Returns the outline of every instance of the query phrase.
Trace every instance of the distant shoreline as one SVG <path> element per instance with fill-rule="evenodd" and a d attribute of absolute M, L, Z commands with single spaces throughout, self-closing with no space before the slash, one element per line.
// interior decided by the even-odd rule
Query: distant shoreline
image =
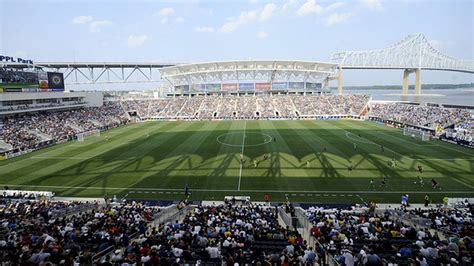
<path fill-rule="evenodd" d="M 474 89 L 474 83 L 469 83 L 465 84 L 424 84 L 422 85 L 422 89 L 434 90 L 459 89 Z M 343 89 L 346 90 L 402 90 L 402 86 L 398 85 L 374 85 L 372 86 L 344 86 Z M 409 90 L 413 90 L 415 86 L 411 85 L 413 86 L 409 86 Z M 330 87 L 331 90 L 337 90 L 337 87 Z"/>

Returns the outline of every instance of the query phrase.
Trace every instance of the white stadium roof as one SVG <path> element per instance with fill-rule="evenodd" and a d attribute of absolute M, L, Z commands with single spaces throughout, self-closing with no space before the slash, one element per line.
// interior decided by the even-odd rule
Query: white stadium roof
<path fill-rule="evenodd" d="M 162 77 L 174 85 L 215 83 L 249 81 L 263 81 L 267 82 L 280 81 L 297 81 L 320 82 L 329 76 L 335 73 L 337 64 L 325 62 L 307 61 L 273 60 L 240 60 L 236 61 L 209 62 L 188 64 L 165 67 L 160 70 Z"/>

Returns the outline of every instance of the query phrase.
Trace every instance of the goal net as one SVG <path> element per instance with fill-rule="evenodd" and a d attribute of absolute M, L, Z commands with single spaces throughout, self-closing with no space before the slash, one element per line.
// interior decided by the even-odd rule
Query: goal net
<path fill-rule="evenodd" d="M 432 137 L 431 133 L 423 130 L 411 128 L 403 128 L 403 135 L 412 137 L 413 138 L 421 138 L 422 141 L 427 141 L 431 140 Z"/>
<path fill-rule="evenodd" d="M 83 141 L 87 138 L 91 137 L 92 136 L 100 136 L 100 130 L 95 129 L 97 130 L 92 130 L 80 133 L 77 134 L 77 140 L 79 141 Z"/>

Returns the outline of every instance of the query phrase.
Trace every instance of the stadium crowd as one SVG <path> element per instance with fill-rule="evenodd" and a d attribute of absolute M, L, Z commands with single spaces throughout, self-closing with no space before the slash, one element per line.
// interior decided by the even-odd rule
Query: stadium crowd
<path fill-rule="evenodd" d="M 123 108 L 128 112 L 136 111 L 142 119 L 151 118 L 190 118 L 201 119 L 224 118 L 243 118 L 247 119 L 266 118 L 285 118 L 315 116 L 350 115 L 359 115 L 367 104 L 370 96 L 357 94 L 340 96 L 336 95 L 323 95 L 309 94 L 307 95 L 254 95 L 232 96 L 206 96 L 184 97 L 171 97 L 163 99 L 151 99 L 147 100 L 125 99 L 121 101 Z"/>
<path fill-rule="evenodd" d="M 72 138 L 79 133 L 95 129 L 102 129 L 116 126 L 127 122 L 127 117 L 118 103 L 107 102 L 101 107 L 86 107 L 64 111 L 51 111 L 25 114 L 11 117 L 4 117 L 0 129 L 0 140 L 11 145 L 14 149 L 21 150 L 37 148 L 41 143 L 52 140 L 57 141 Z"/>
<path fill-rule="evenodd" d="M 381 118 L 410 125 L 434 128 L 438 125 L 444 128 L 457 123 L 461 123 L 471 118 L 471 114 L 468 110 L 456 108 L 447 108 L 436 106 L 421 105 L 406 103 L 378 103 L 372 104 L 370 116 Z"/>
<path fill-rule="evenodd" d="M 390 210 L 377 215 L 372 212 L 359 212 L 338 210 L 333 212 L 326 211 L 322 208 L 312 207 L 307 212 L 307 217 L 314 223 L 310 231 L 320 244 L 342 265 L 472 265 L 472 255 L 474 251 L 472 220 L 472 212 L 456 210 L 398 210 L 407 214 L 423 217 L 430 217 L 433 221 L 433 228 L 412 225 L 408 219 L 403 221 L 391 219 Z M 456 231 L 452 231 L 447 238 L 441 238 L 439 229 L 446 226 L 452 229 L 456 228 Z"/>
<path fill-rule="evenodd" d="M 115 264 L 126 263 L 130 264 L 134 263 L 148 265 L 186 265 L 187 263 L 199 265 L 210 262 L 214 265 L 311 265 L 317 264 L 318 256 L 313 248 L 309 247 L 298 232 L 279 226 L 274 207 L 260 205 L 236 206 L 226 202 L 226 204 L 207 206 L 198 206 L 181 221 L 171 222 L 151 228 L 146 235 L 127 247 L 115 250 L 114 255 L 105 258 L 102 262 L 103 264 L 107 262 Z"/>
<path fill-rule="evenodd" d="M 149 222 L 153 219 L 158 209 L 152 208 L 139 204 L 123 204 L 101 207 L 94 205 L 87 211 L 65 216 L 54 215 L 54 211 L 58 210 L 78 208 L 91 203 L 69 202 L 32 201 L 22 201 L 12 202 L 0 198 L 0 260 L 3 265 L 87 265 L 91 264 L 93 255 L 101 251 L 118 247 L 128 247 L 133 234 L 145 234 Z"/>

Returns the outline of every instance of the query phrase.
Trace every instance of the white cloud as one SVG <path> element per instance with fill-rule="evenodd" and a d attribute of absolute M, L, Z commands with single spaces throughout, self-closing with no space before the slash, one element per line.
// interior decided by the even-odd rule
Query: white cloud
<path fill-rule="evenodd" d="M 267 4 L 266 4 L 260 14 L 260 20 L 263 21 L 267 20 L 267 19 L 271 18 L 277 8 L 277 6 L 273 3 L 269 3 Z"/>
<path fill-rule="evenodd" d="M 380 10 L 382 9 L 382 5 L 380 1 L 381 0 L 362 0 L 363 4 L 370 9 L 375 10 Z"/>
<path fill-rule="evenodd" d="M 216 30 L 212 27 L 195 27 L 195 29 L 194 27 L 195 31 L 200 32 L 211 33 L 215 31 Z"/>
<path fill-rule="evenodd" d="M 92 21 L 93 19 L 93 17 L 91 16 L 77 16 L 73 18 L 72 22 L 75 24 L 86 24 Z"/>
<path fill-rule="evenodd" d="M 331 4 L 325 8 L 324 7 L 324 11 L 329 12 L 339 8 L 343 6 L 344 6 L 344 2 L 336 2 L 332 4 Z"/>
<path fill-rule="evenodd" d="M 165 8 L 160 9 L 156 14 L 155 12 L 155 16 L 168 16 L 174 13 L 174 9 L 169 7 Z"/>
<path fill-rule="evenodd" d="M 127 40 L 127 45 L 135 47 L 142 46 L 147 39 L 148 37 L 145 35 L 130 35 Z"/>
<path fill-rule="evenodd" d="M 91 32 L 101 32 L 102 28 L 104 27 L 112 24 L 112 22 L 108 20 L 96 20 L 94 21 L 93 21 L 89 24 L 89 28 Z"/>
<path fill-rule="evenodd" d="M 235 30 L 239 27 L 254 21 L 257 19 L 257 12 L 255 11 L 244 11 L 243 13 L 242 11 L 238 18 L 230 20 L 223 25 L 220 29 L 220 31 L 225 32 L 231 32 Z"/>
<path fill-rule="evenodd" d="M 281 7 L 281 11 L 284 13 L 290 10 L 291 8 L 292 10 L 294 6 L 298 3 L 297 0 L 289 0 Z"/>
<path fill-rule="evenodd" d="M 319 5 L 317 4 L 315 0 L 307 0 L 297 11 L 297 15 L 301 16 L 305 16 L 312 13 L 316 13 L 318 14 L 322 12 L 323 10 L 323 8 Z"/>
<path fill-rule="evenodd" d="M 264 39 L 268 37 L 268 33 L 264 32 L 265 31 L 260 31 L 259 33 L 258 31 L 257 37 L 260 39 Z"/>
<path fill-rule="evenodd" d="M 336 24 L 341 23 L 348 20 L 352 15 L 352 13 L 334 13 L 332 14 L 326 18 L 326 24 L 327 26 L 331 26 Z"/>

